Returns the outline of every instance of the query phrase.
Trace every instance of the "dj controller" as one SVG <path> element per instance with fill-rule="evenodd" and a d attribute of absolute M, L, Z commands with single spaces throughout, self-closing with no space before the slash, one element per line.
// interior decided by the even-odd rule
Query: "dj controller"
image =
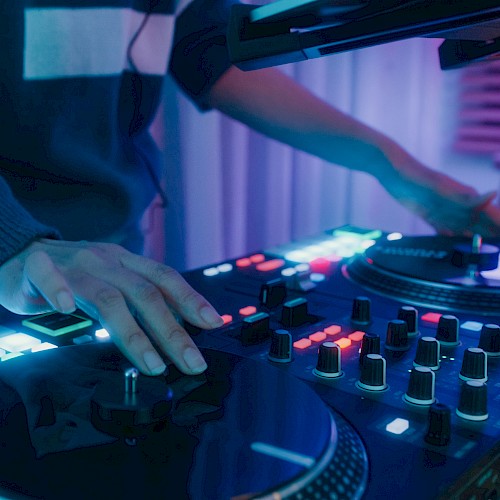
<path fill-rule="evenodd" d="M 317 236 L 185 273 L 188 283 L 210 300 L 225 320 L 222 328 L 206 331 L 184 324 L 209 363 L 206 373 L 196 376 L 183 376 L 172 364 L 162 377 L 139 376 L 114 347 L 106 331 L 83 313 L 20 317 L 4 312 L 0 337 L 0 486 L 3 498 L 65 498 L 280 499 L 378 499 L 390 496 L 399 499 L 498 499 L 500 490 L 500 240 L 413 236 L 345 226 Z"/>

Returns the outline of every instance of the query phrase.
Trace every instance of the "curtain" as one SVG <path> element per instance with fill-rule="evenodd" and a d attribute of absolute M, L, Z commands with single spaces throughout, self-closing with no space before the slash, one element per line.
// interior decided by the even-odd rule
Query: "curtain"
<path fill-rule="evenodd" d="M 156 230 L 149 236 L 149 252 L 180 270 L 199 267 L 268 248 L 348 223 L 364 227 L 414 234 L 432 233 L 432 229 L 395 202 L 373 178 L 326 162 L 273 141 L 213 111 L 201 113 L 167 80 L 165 87 L 165 100 L 155 124 L 155 137 L 165 152 L 166 190 L 169 202 L 165 212 L 158 216 Z M 389 135 L 429 166 L 442 170 L 467 182 L 488 184 L 487 190 L 491 190 L 491 163 L 476 158 L 458 159 L 452 148 L 456 107 L 454 90 L 458 71 L 444 72 L 440 70 L 437 49 L 440 41 L 431 39 L 411 39 L 284 66 L 280 69 L 330 103 Z M 478 180 L 478 168 L 486 173 Z"/>

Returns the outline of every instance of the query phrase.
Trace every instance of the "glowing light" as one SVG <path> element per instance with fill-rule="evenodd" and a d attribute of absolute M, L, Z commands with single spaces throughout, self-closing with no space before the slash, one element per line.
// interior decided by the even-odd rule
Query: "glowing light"
<path fill-rule="evenodd" d="M 239 314 L 243 316 L 250 316 L 256 313 L 257 312 L 257 308 L 254 306 L 248 306 L 244 307 L 239 310 Z"/>
<path fill-rule="evenodd" d="M 281 271 L 282 276 L 289 277 L 293 276 L 293 275 L 297 274 L 297 271 L 293 268 L 286 268 Z"/>
<path fill-rule="evenodd" d="M 335 341 L 336 344 L 342 349 L 346 348 L 350 346 L 351 346 L 352 342 L 350 339 L 344 337 Z"/>
<path fill-rule="evenodd" d="M 330 326 L 323 329 L 325 330 L 323 330 L 326 334 L 331 336 L 339 334 L 341 331 L 341 326 L 339 325 L 332 325 Z"/>
<path fill-rule="evenodd" d="M 479 322 L 471 321 L 465 321 L 461 326 L 461 328 L 472 331 L 481 331 L 483 324 Z"/>
<path fill-rule="evenodd" d="M 301 250 L 294 250 L 285 254 L 285 259 L 294 262 L 307 262 L 309 261 L 309 257 L 306 253 Z"/>
<path fill-rule="evenodd" d="M 344 248 L 339 248 L 338 253 L 342 258 L 349 258 L 353 256 L 356 252 L 352 248 L 346 247 L 342 247 Z"/>
<path fill-rule="evenodd" d="M 210 277 L 215 276 L 219 274 L 219 270 L 217 268 L 213 267 L 205 269 L 203 271 L 204 276 Z"/>
<path fill-rule="evenodd" d="M 376 241 L 374 240 L 366 240 L 361 243 L 361 247 L 362 249 L 366 249 L 374 245 L 375 245 Z"/>
<path fill-rule="evenodd" d="M 242 258 L 237 260 L 236 261 L 236 266 L 240 268 L 247 267 L 251 265 L 252 263 L 250 259 L 248 258 Z"/>
<path fill-rule="evenodd" d="M 318 332 L 311 334 L 308 338 L 313 342 L 320 342 L 326 339 L 327 336 L 326 333 L 322 332 Z"/>
<path fill-rule="evenodd" d="M 324 274 L 318 273 L 311 273 L 309 277 L 312 282 L 318 283 L 326 280 L 326 276 Z"/>
<path fill-rule="evenodd" d="M 106 329 L 102 328 L 97 330 L 96 329 L 95 334 L 96 338 L 102 339 L 106 339 L 110 337 L 110 335 L 108 331 Z"/>
<path fill-rule="evenodd" d="M 312 341 L 310 339 L 306 339 L 304 338 L 294 342 L 293 345 L 296 349 L 305 349 L 311 346 L 312 345 Z"/>
<path fill-rule="evenodd" d="M 361 331 L 356 331 L 347 336 L 347 337 L 353 341 L 354 341 L 358 342 L 362 340 L 365 335 L 365 332 Z"/>
<path fill-rule="evenodd" d="M 265 272 L 273 271 L 282 267 L 286 264 L 284 260 L 282 259 L 273 259 L 257 264 L 256 268 L 258 271 Z"/>
<path fill-rule="evenodd" d="M 265 261 L 265 256 L 262 254 L 254 254 L 249 257 L 249 258 L 252 263 L 257 264 Z"/>
<path fill-rule="evenodd" d="M 6 351 L 11 352 L 19 352 L 32 349 L 35 346 L 41 343 L 41 340 L 29 335 L 22 333 L 15 333 L 0 338 L 0 347 Z"/>
<path fill-rule="evenodd" d="M 300 273 L 309 271 L 310 268 L 308 264 L 307 263 L 303 263 L 295 266 L 296 271 Z"/>
<path fill-rule="evenodd" d="M 303 249 L 304 251 L 305 252 L 311 256 L 319 256 L 323 254 L 325 252 L 324 251 L 320 245 L 309 245 Z"/>
<path fill-rule="evenodd" d="M 330 271 L 331 267 L 331 261 L 323 257 L 319 258 L 316 258 L 310 262 L 310 267 L 312 272 L 322 274 L 326 274 Z"/>
<path fill-rule="evenodd" d="M 441 318 L 442 314 L 433 312 L 430 312 L 423 315 L 422 315 L 421 319 L 424 321 L 432 323 L 439 323 L 439 319 Z"/>
<path fill-rule="evenodd" d="M 403 238 L 403 236 L 401 233 L 397 232 L 392 232 L 394 233 L 390 233 L 387 237 L 387 240 L 392 241 L 399 240 Z"/>
<path fill-rule="evenodd" d="M 229 272 L 233 270 L 233 265 L 229 263 L 225 263 L 218 265 L 217 268 L 220 271 L 218 272 L 224 273 Z"/>
<path fill-rule="evenodd" d="M 44 342 L 36 346 L 31 349 L 32 352 L 38 352 L 58 348 L 58 346 L 48 342 Z"/>
<path fill-rule="evenodd" d="M 232 322 L 233 320 L 233 319 L 232 315 L 228 314 L 224 314 L 220 317 L 223 319 L 223 325 L 226 325 Z"/>
<path fill-rule="evenodd" d="M 385 430 L 390 433 L 397 435 L 401 435 L 409 429 L 409 421 L 406 419 L 400 418 L 396 418 L 388 424 L 386 425 Z"/>

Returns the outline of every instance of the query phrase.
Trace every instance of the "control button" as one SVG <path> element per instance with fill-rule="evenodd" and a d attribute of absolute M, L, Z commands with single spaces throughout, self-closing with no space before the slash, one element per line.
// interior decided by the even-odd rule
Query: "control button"
<path fill-rule="evenodd" d="M 285 266 L 286 262 L 282 259 L 272 259 L 270 260 L 261 262 L 256 265 L 256 269 L 259 271 L 264 272 L 269 272 L 280 268 L 284 266 Z"/>
<path fill-rule="evenodd" d="M 299 326 L 309 321 L 308 306 L 307 300 L 303 298 L 298 298 L 284 303 L 282 311 L 281 322 L 284 326 L 289 327 L 294 327 Z"/>
<path fill-rule="evenodd" d="M 430 368 L 431 370 L 435 370 L 439 369 L 440 359 L 440 345 L 438 341 L 432 337 L 423 337 L 418 340 L 416 355 L 414 361 L 414 366 L 422 366 Z"/>
<path fill-rule="evenodd" d="M 429 312 L 427 313 L 426 313 L 420 318 L 424 321 L 432 323 L 438 323 L 440 318 L 442 315 L 441 313 Z"/>
<path fill-rule="evenodd" d="M 312 334 L 310 334 L 308 338 L 313 342 L 320 342 L 324 341 L 327 337 L 326 333 L 321 331 L 320 331 Z"/>
<path fill-rule="evenodd" d="M 342 349 L 346 348 L 352 345 L 352 341 L 349 339 L 345 337 L 344 337 L 335 341 L 338 346 Z"/>
<path fill-rule="evenodd" d="M 439 320 L 436 332 L 436 339 L 444 346 L 455 346 L 459 345 L 459 322 L 458 318 L 452 315 L 442 315 Z"/>
<path fill-rule="evenodd" d="M 287 363 L 292 361 L 292 337 L 290 333 L 286 330 L 281 329 L 274 331 L 271 335 L 271 342 L 268 357 L 270 361 L 282 363 Z"/>
<path fill-rule="evenodd" d="M 484 382 L 487 382 L 487 355 L 481 348 L 468 348 L 464 353 L 464 355 L 461 370 L 459 376 L 464 381 L 473 380 Z"/>
<path fill-rule="evenodd" d="M 252 262 L 249 258 L 241 258 L 237 260 L 236 261 L 235 263 L 238 268 L 243 268 L 251 266 Z"/>
<path fill-rule="evenodd" d="M 371 323 L 371 302 L 369 298 L 364 296 L 359 296 L 354 299 L 352 309 L 351 320 L 353 323 L 365 325 Z"/>
<path fill-rule="evenodd" d="M 222 314 L 221 317 L 223 321 L 223 325 L 226 325 L 232 322 L 233 320 L 233 319 L 232 315 L 228 314 Z"/>
<path fill-rule="evenodd" d="M 365 332 L 361 331 L 356 331 L 348 335 L 348 337 L 351 341 L 358 342 L 362 341 L 363 337 L 367 334 Z"/>
<path fill-rule="evenodd" d="M 451 435 L 451 412 L 450 408 L 443 404 L 439 403 L 435 403 L 430 406 L 428 417 L 428 429 L 424 439 L 428 443 L 435 446 L 445 446 L 449 444 Z"/>
<path fill-rule="evenodd" d="M 265 261 L 265 257 L 264 255 L 259 253 L 260 254 L 254 254 L 249 257 L 250 262 L 256 264 L 260 263 Z"/>
<path fill-rule="evenodd" d="M 324 342 L 320 347 L 318 353 L 318 359 L 316 367 L 313 371 L 314 374 L 320 377 L 331 378 L 336 378 L 342 376 L 341 365 L 341 348 L 334 342 Z"/>
<path fill-rule="evenodd" d="M 265 307 L 271 309 L 276 307 L 281 304 L 285 301 L 287 295 L 287 291 L 285 283 L 282 279 L 277 279 L 266 282 L 262 285 L 260 289 L 259 298 L 260 303 Z"/>
<path fill-rule="evenodd" d="M 475 421 L 482 421 L 488 419 L 487 402 L 487 387 L 485 383 L 480 381 L 468 381 L 462 385 L 458 407 L 456 410 L 457 415 L 463 419 Z"/>
<path fill-rule="evenodd" d="M 242 323 L 240 339 L 243 345 L 252 345 L 261 342 L 270 336 L 269 322 L 270 320 L 269 315 L 261 312 L 247 317 L 243 319 Z"/>
<path fill-rule="evenodd" d="M 435 373 L 428 367 L 419 366 L 413 368 L 411 372 L 407 391 L 404 397 L 405 400 L 411 403 L 419 405 L 432 405 L 435 401 Z"/>
<path fill-rule="evenodd" d="M 311 346 L 312 345 L 312 341 L 309 339 L 303 338 L 293 342 L 293 347 L 300 350 L 305 349 Z"/>
<path fill-rule="evenodd" d="M 327 327 L 322 330 L 327 334 L 327 335 L 332 336 L 336 335 L 340 333 L 342 329 L 340 325 L 331 325 Z"/>
<path fill-rule="evenodd" d="M 371 391 L 382 391 L 387 388 L 386 379 L 386 361 L 380 354 L 369 354 L 365 356 L 362 366 L 360 379 L 356 383 L 357 387 L 363 389 Z"/>
<path fill-rule="evenodd" d="M 408 327 L 406 322 L 402 320 L 393 320 L 388 323 L 386 337 L 386 341 L 385 345 L 386 349 L 393 351 L 405 351 L 409 349 L 408 340 Z"/>
<path fill-rule="evenodd" d="M 408 337 L 414 337 L 418 336 L 419 332 L 418 327 L 418 313 L 417 309 L 411 306 L 403 306 L 399 309 L 397 319 L 402 320 L 406 322 L 408 326 Z"/>
<path fill-rule="evenodd" d="M 500 326 L 495 324 L 485 324 L 482 328 L 478 347 L 482 349 L 486 352 L 487 356 L 496 357 L 500 356 Z"/>
<path fill-rule="evenodd" d="M 239 314 L 242 316 L 250 316 L 256 313 L 257 312 L 257 308 L 254 306 L 248 306 L 244 307 L 239 310 Z"/>
<path fill-rule="evenodd" d="M 363 359 L 366 355 L 371 354 L 380 354 L 380 336 L 376 334 L 368 333 L 363 336 L 360 352 L 359 360 L 360 364 L 363 364 Z"/>

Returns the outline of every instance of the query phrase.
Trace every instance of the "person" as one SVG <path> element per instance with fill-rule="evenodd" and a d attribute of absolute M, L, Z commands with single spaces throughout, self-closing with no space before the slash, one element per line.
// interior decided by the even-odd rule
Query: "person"
<path fill-rule="evenodd" d="M 0 114 L 3 123 L 0 136 L 0 305 L 15 313 L 32 314 L 55 310 L 69 314 L 77 307 L 99 321 L 129 360 L 145 374 L 154 375 L 164 372 L 166 356 L 184 373 L 195 374 L 207 369 L 200 351 L 176 318 L 177 313 L 192 324 L 205 329 L 216 328 L 223 322 L 211 304 L 187 284 L 178 272 L 165 265 L 142 257 L 138 221 L 160 187 L 156 148 L 148 130 L 157 108 L 163 77 L 166 73 L 175 2 L 168 0 L 112 0 L 47 2 L 37 8 L 27 0 L 20 0 L 4 8 L 0 20 L 2 36 L 0 91 Z M 195 0 L 178 14 L 168 70 L 200 109 L 216 109 L 273 138 L 337 164 L 373 174 L 396 199 L 419 214 L 443 234 L 500 235 L 500 211 L 492 202 L 494 194 L 480 196 L 471 188 L 425 166 L 389 138 L 328 105 L 274 68 L 245 73 L 229 64 L 224 34 L 230 5 L 218 0 Z"/>

